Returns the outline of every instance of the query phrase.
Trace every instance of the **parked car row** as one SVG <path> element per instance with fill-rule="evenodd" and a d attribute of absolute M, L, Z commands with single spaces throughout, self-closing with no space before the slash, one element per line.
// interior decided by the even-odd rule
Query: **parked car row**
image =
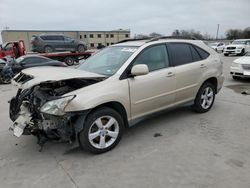
<path fill-rule="evenodd" d="M 231 54 L 238 55 L 243 55 L 248 52 L 250 52 L 250 39 L 237 39 L 239 40 L 234 40 L 232 43 L 232 44 L 226 46 L 223 52 L 225 56 L 227 56 Z"/>
<path fill-rule="evenodd" d="M 22 56 L 16 59 L 7 59 L 7 61 L 1 60 L 0 65 L 0 83 L 6 84 L 10 83 L 12 78 L 22 70 L 28 68 L 34 67 L 49 66 L 53 66 L 66 67 L 67 65 L 63 62 L 58 61 L 47 58 L 42 56 L 36 55 L 24 55 L 26 56 Z"/>
<path fill-rule="evenodd" d="M 236 55 L 244 55 L 248 52 L 250 52 L 250 39 L 236 39 L 238 40 L 234 40 L 231 44 L 227 45 L 224 44 L 226 43 L 221 42 L 209 43 L 208 45 L 216 51 L 219 52 L 223 52 L 224 55 L 227 56 L 231 54 Z"/>

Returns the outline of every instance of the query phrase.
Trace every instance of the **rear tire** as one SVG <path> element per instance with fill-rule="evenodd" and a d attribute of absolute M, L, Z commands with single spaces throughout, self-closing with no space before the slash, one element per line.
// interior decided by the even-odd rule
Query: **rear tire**
<path fill-rule="evenodd" d="M 233 76 L 231 77 L 235 80 L 239 80 L 241 78 L 237 76 Z"/>
<path fill-rule="evenodd" d="M 201 87 L 198 92 L 195 99 L 193 107 L 196 112 L 200 113 L 204 113 L 210 110 L 213 105 L 215 97 L 215 93 L 216 93 L 215 87 L 212 83 L 208 82 L 205 82 Z"/>
<path fill-rule="evenodd" d="M 4 78 L 1 76 L 0 77 L 0 83 L 3 84 L 10 84 L 11 83 L 11 79 L 14 77 L 10 77 Z"/>
<path fill-rule="evenodd" d="M 75 59 L 71 57 L 66 57 L 64 60 L 65 63 L 69 66 L 70 66 L 74 65 Z"/>
<path fill-rule="evenodd" d="M 114 148 L 119 142 L 122 136 L 123 131 L 124 127 L 124 122 L 120 114 L 114 110 L 110 108 L 104 107 L 102 107 L 90 113 L 87 118 L 84 124 L 83 130 L 78 134 L 78 138 L 80 146 L 84 149 L 92 153 L 98 154 L 106 152 Z"/>
<path fill-rule="evenodd" d="M 84 45 L 78 45 L 77 50 L 78 52 L 82 52 L 86 51 L 86 49 Z"/>

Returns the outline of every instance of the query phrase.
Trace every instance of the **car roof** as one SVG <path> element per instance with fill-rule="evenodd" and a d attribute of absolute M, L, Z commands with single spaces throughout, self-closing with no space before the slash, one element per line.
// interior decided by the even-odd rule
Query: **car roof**
<path fill-rule="evenodd" d="M 39 35 L 40 36 L 66 36 L 63 34 L 58 34 L 56 33 L 52 34 L 54 33 L 47 34 L 44 33 Z"/>
<path fill-rule="evenodd" d="M 141 39 L 130 39 L 122 41 L 112 46 L 134 46 L 139 47 L 144 45 L 145 44 L 155 43 L 172 42 L 183 42 L 196 43 L 200 43 L 201 41 L 202 40 L 197 40 L 192 38 L 188 38 L 172 37 L 161 37 L 157 38 Z"/>

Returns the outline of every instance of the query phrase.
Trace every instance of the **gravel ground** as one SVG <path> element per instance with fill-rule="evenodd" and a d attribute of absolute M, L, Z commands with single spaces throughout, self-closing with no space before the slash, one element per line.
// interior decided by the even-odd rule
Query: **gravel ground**
<path fill-rule="evenodd" d="M 237 57 L 222 57 L 226 79 L 223 88 L 216 98 L 214 106 L 207 114 L 195 114 L 188 106 L 160 113 L 144 120 L 126 131 L 121 142 L 113 151 L 100 155 L 94 155 L 84 152 L 79 147 L 73 148 L 68 144 L 47 143 L 43 151 L 39 152 L 39 148 L 36 142 L 36 138 L 31 136 L 14 137 L 8 129 L 11 123 L 8 117 L 8 106 L 7 102 L 17 91 L 10 85 L 0 85 L 1 120 L 0 131 L 0 177 L 1 187 L 21 187 L 25 188 L 34 187 L 48 188 L 53 187 L 67 188 L 71 187 L 92 188 L 98 187 L 107 188 L 129 187 L 138 188 L 182 187 L 189 188 L 205 188 L 209 187 L 228 188 L 250 188 L 250 182 L 250 103 L 250 95 L 242 95 L 241 92 L 250 88 L 250 80 L 234 81 L 229 74 L 230 63 Z"/>

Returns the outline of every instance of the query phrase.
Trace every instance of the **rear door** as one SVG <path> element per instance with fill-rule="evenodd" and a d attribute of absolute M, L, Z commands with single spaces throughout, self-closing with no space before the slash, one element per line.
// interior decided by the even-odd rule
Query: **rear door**
<path fill-rule="evenodd" d="M 70 51 L 72 51 L 76 50 L 76 48 L 75 44 L 74 39 L 70 38 L 71 37 L 64 36 L 64 40 L 65 48 Z"/>
<path fill-rule="evenodd" d="M 176 102 L 182 102 L 187 101 L 194 98 L 197 92 L 197 89 L 199 86 L 200 81 L 203 73 L 206 68 L 206 62 L 204 62 L 200 56 L 199 52 L 197 51 L 196 46 L 186 43 L 168 43 L 167 45 L 171 55 L 171 59 L 176 71 L 176 99 L 175 97 Z"/>
<path fill-rule="evenodd" d="M 131 114 L 133 118 L 135 118 L 152 112 L 157 111 L 173 103 L 175 95 L 175 68 L 170 66 L 168 54 L 165 43 L 164 44 L 156 45 L 147 48 L 142 51 L 136 58 L 133 63 L 133 65 L 140 64 L 146 64 L 149 68 L 150 72 L 146 75 L 133 77 L 134 78 L 128 78 L 130 88 L 131 108 Z"/>

